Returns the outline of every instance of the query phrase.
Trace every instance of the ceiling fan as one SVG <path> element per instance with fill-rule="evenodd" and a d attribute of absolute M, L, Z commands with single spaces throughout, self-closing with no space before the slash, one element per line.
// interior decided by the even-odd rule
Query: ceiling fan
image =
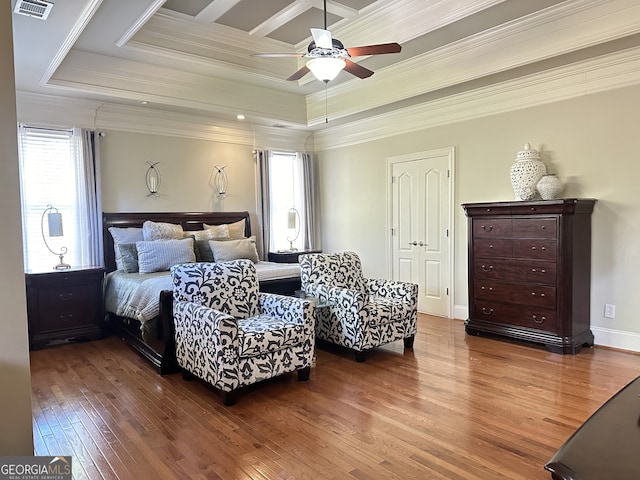
<path fill-rule="evenodd" d="M 310 28 L 313 40 L 309 45 L 306 53 L 259 53 L 251 55 L 258 57 L 303 57 L 308 59 L 305 65 L 286 79 L 292 81 L 298 80 L 311 71 L 316 78 L 326 83 L 334 79 L 342 69 L 355 76 L 363 79 L 373 75 L 373 71 L 350 60 L 353 57 L 393 53 L 401 52 L 401 45 L 397 43 L 389 43 L 356 47 L 346 48 L 338 39 L 332 38 L 331 32 L 327 28 L 327 2 L 324 0 L 324 28 Z"/>

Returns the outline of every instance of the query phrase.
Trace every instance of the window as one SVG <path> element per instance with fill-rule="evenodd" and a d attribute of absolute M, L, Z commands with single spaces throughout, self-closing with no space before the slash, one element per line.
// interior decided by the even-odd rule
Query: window
<path fill-rule="evenodd" d="M 76 267 L 81 266 L 97 265 L 101 263 L 99 228 L 96 224 L 98 201 L 94 155 L 90 155 L 90 162 L 85 161 L 85 142 L 80 129 L 60 130 L 27 127 L 21 125 L 19 129 L 19 153 L 23 230 L 24 265 L 26 271 L 50 271 L 60 260 L 48 250 L 47 245 L 58 255 L 65 247 L 68 251 L 64 256 L 64 262 Z M 62 236 L 49 237 L 48 218 L 44 213 L 50 204 L 62 215 L 63 229 Z M 90 139 L 96 138 L 89 131 Z M 87 151 L 96 151 L 92 147 Z"/>
<path fill-rule="evenodd" d="M 304 204 L 304 194 L 305 186 L 302 160 L 301 156 L 295 153 L 289 153 L 273 152 L 269 166 L 270 196 L 269 203 L 271 223 L 270 244 L 270 250 L 275 251 L 295 249 L 300 250 L 304 249 L 306 232 L 306 218 Z"/>
<path fill-rule="evenodd" d="M 314 248 L 315 232 L 313 164 L 312 155 L 305 153 L 276 152 L 268 150 L 254 150 L 258 182 L 258 209 L 262 235 L 261 258 L 266 259 L 269 252 L 294 250 L 308 250 Z"/>

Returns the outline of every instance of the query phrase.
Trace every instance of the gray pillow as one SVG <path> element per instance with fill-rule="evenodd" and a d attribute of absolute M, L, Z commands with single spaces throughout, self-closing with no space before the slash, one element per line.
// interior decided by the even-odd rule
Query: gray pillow
<path fill-rule="evenodd" d="M 137 249 L 135 243 L 128 243 L 124 244 L 120 244 L 119 247 L 122 258 L 122 270 L 127 273 L 134 273 L 139 271 L 138 258 L 138 254 Z"/>
<path fill-rule="evenodd" d="M 123 271 L 123 264 L 119 246 L 121 244 L 135 243 L 135 242 L 143 240 L 143 229 L 138 227 L 109 227 L 108 229 L 114 241 L 114 251 L 116 264 L 116 268 Z"/>
<path fill-rule="evenodd" d="M 164 222 L 155 222 L 147 220 L 143 224 L 143 240 L 148 241 L 170 239 L 180 239 L 184 237 L 183 228 L 181 225 Z"/>
<path fill-rule="evenodd" d="M 235 240 L 220 241 L 210 240 L 209 245 L 216 263 L 221 262 L 239 259 L 248 259 L 255 263 L 259 262 L 256 246 L 256 236 L 250 236 L 252 237 Z"/>
<path fill-rule="evenodd" d="M 183 239 L 178 239 L 147 241 L 136 242 L 136 246 L 138 253 L 138 259 L 139 273 L 150 273 L 158 271 L 168 271 L 171 266 L 182 263 L 188 263 L 195 262 L 194 243 L 193 238 L 185 238 Z"/>

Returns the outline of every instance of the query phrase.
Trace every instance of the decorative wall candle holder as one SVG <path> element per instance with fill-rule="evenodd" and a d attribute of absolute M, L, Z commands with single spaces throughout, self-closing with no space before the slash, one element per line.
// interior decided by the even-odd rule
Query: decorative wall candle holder
<path fill-rule="evenodd" d="M 214 178 L 213 186 L 217 194 L 218 198 L 226 198 L 227 194 L 228 181 L 226 173 L 224 170 L 227 166 L 221 166 L 215 165 L 214 167 L 216 171 Z"/>
<path fill-rule="evenodd" d="M 149 192 L 146 196 L 157 196 L 159 195 L 158 191 L 161 183 L 161 176 L 159 168 L 157 166 L 160 162 L 153 163 L 149 162 L 145 162 L 149 165 L 149 167 L 146 172 L 145 180 L 146 182 L 146 186 Z"/>

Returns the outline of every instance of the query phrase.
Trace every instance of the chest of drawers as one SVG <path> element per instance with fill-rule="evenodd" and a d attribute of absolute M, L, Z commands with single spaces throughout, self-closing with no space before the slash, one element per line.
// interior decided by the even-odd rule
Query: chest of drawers
<path fill-rule="evenodd" d="M 583 345 L 593 345 L 593 335 L 590 329 L 590 286 L 591 216 L 595 199 L 560 199 L 543 201 L 477 203 L 462 205 L 468 218 L 468 263 L 469 317 L 464 325 L 468 334 L 494 334 L 545 345 L 549 350 L 559 353 L 577 353 Z"/>

